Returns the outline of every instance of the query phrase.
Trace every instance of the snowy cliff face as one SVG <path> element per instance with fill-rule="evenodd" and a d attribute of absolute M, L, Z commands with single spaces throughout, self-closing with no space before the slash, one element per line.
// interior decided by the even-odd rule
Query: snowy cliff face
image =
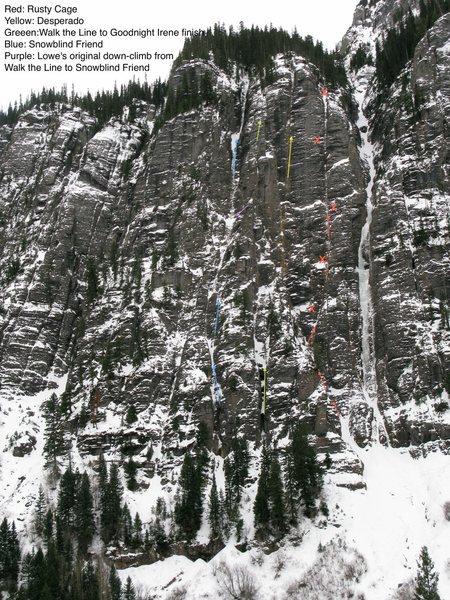
<path fill-rule="evenodd" d="M 449 222 L 448 207 L 449 198 L 446 124 L 450 112 L 448 35 L 450 20 L 448 15 L 439 20 L 417 47 L 411 68 L 407 69 L 401 81 L 393 85 L 386 100 L 375 109 L 373 118 L 377 125 L 373 135 L 378 147 L 372 253 L 374 301 L 376 306 L 375 325 L 375 342 L 380 391 L 379 399 L 395 440 L 401 445 L 448 438 L 448 424 L 441 423 L 433 409 L 439 402 L 448 400 L 450 359 L 449 348 L 449 273 L 450 265 L 448 251 Z M 396 107 L 393 115 L 387 116 L 387 106 Z"/>
<path fill-rule="evenodd" d="M 334 400 L 345 410 L 351 399 L 361 393 L 360 330 L 357 263 L 362 225 L 364 221 L 366 177 L 358 152 L 358 132 L 352 120 L 351 100 L 338 90 L 323 95 L 324 84 L 315 68 L 297 56 L 277 59 L 276 81 L 262 90 L 259 80 L 231 80 L 213 65 L 194 61 L 179 68 L 210 72 L 220 97 L 220 107 L 188 112 L 167 123 L 148 141 L 143 120 L 134 125 L 114 122 L 94 135 L 92 118 L 80 112 L 29 111 L 14 128 L 3 159 L 3 251 L 4 293 L 1 346 L 2 394 L 28 395 L 62 384 L 68 389 L 76 412 L 86 400 L 96 423 L 78 434 L 77 444 L 84 453 L 115 445 L 124 428 L 112 416 L 123 414 L 131 402 L 137 404 L 140 446 L 164 444 L 163 462 L 192 443 L 199 421 L 208 422 L 211 449 L 227 451 L 233 434 L 243 431 L 249 440 L 258 441 L 262 432 L 275 439 L 285 439 L 293 420 L 304 420 L 312 434 L 318 428 L 321 447 L 339 444 L 340 424 Z M 266 415 L 264 419 L 261 373 L 266 369 Z"/>
<path fill-rule="evenodd" d="M 384 484 L 375 467 L 383 460 L 392 461 L 386 471 L 386 496 L 371 496 L 371 507 L 376 513 L 380 499 L 389 503 L 387 488 L 395 489 L 395 467 L 406 473 L 410 484 L 415 476 L 406 455 L 382 453 L 408 446 L 414 456 L 434 452 L 440 461 L 450 451 L 450 411 L 438 411 L 449 400 L 448 164 L 445 162 L 450 99 L 448 44 L 449 16 L 441 17 L 418 45 L 413 59 L 382 99 L 375 94 L 373 66 L 350 71 L 350 59 L 361 44 L 374 54 L 375 41 L 405 3 L 382 1 L 358 6 L 353 25 L 343 42 L 352 92 L 331 88 L 312 64 L 297 56 L 277 56 L 274 81 L 265 87 L 255 77 L 229 77 L 209 61 L 184 62 L 170 76 L 181 83 L 184 70 L 200 75 L 208 71 L 220 100 L 217 105 L 186 112 L 167 122 L 152 136 L 154 109 L 140 104 L 134 121 L 114 120 L 98 132 L 95 119 L 78 109 L 41 107 L 25 112 L 14 127 L 0 129 L 0 398 L 2 411 L 2 469 L 9 482 L 2 494 L 3 510 L 27 522 L 29 504 L 43 478 L 43 424 L 39 406 L 54 390 L 60 396 L 65 392 L 72 406 L 69 425 L 86 406 L 90 419 L 86 427 L 69 427 L 73 457 L 85 467 L 102 451 L 109 461 L 121 460 L 125 446 L 140 466 L 138 481 L 142 489 L 131 505 L 149 508 L 159 494 L 173 495 L 182 454 L 194 444 L 199 422 L 207 423 L 211 453 L 225 457 L 234 435 L 244 435 L 256 448 L 264 435 L 280 447 L 285 446 L 293 424 L 304 423 L 321 457 L 332 455 L 329 498 L 354 511 L 362 524 L 374 517 L 359 495 L 372 484 L 379 490 Z M 377 566 L 371 576 L 373 581 L 394 558 L 384 547 L 386 540 L 365 549 Z M 343 526 L 353 545 L 364 547 L 364 539 L 354 524 L 337 513 L 333 516 L 336 527 Z M 410 496 L 401 488 L 384 531 L 396 526 Z M 406 577 L 401 569 L 367 598 L 378 598 Z M 123 419 L 130 404 L 135 404 L 138 420 L 129 427 Z M 408 568 L 413 567 L 419 541 L 406 549 Z M 417 525 L 418 510 L 411 499 L 411 522 Z M 323 538 L 306 538 L 310 548 Z M 365 456 L 360 449 L 376 448 Z"/>
<path fill-rule="evenodd" d="M 370 187 L 371 214 L 370 238 L 364 249 L 366 264 L 370 266 L 368 279 L 371 296 L 369 337 L 378 403 L 392 444 L 401 446 L 433 442 L 429 445 L 448 449 L 448 421 L 435 414 L 437 408 L 448 400 L 449 345 L 448 318 L 449 277 L 448 234 L 448 176 L 446 124 L 449 112 L 448 77 L 449 62 L 448 51 L 449 14 L 438 20 L 416 47 L 414 56 L 382 98 L 373 89 L 374 68 L 366 66 L 351 75 L 360 107 L 360 119 L 367 119 L 369 129 L 365 146 L 373 177 Z M 374 41 L 381 42 L 384 29 L 380 14 L 390 23 L 385 4 L 379 3 L 373 7 L 364 9 L 364 18 L 359 16 L 343 41 L 349 64 L 352 51 L 364 45 L 375 60 Z"/>

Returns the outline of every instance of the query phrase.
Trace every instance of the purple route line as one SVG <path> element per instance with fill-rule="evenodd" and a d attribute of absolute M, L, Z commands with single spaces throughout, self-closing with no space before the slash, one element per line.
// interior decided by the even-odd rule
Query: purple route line
<path fill-rule="evenodd" d="M 251 202 L 248 202 L 246 206 L 239 211 L 235 213 L 235 217 L 238 218 L 240 217 L 251 204 Z"/>

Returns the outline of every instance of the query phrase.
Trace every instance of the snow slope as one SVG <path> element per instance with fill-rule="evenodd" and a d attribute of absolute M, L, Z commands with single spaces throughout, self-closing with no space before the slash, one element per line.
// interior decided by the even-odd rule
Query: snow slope
<path fill-rule="evenodd" d="M 266 555 L 256 547 L 241 553 L 230 544 L 209 563 L 199 560 L 192 562 L 185 557 L 175 556 L 155 564 L 121 570 L 120 575 L 124 581 L 129 575 L 137 587 L 145 589 L 159 599 L 166 599 L 176 588 L 186 588 L 186 600 L 216 598 L 221 591 L 217 569 L 221 563 L 244 566 L 253 574 L 258 586 L 258 599 L 267 600 L 287 598 L 287 591 L 294 581 L 301 579 L 311 566 L 318 570 L 318 582 L 333 581 L 337 588 L 329 587 L 324 597 L 317 583 L 317 594 L 293 596 L 307 600 L 311 598 L 341 598 L 339 588 L 345 590 L 345 562 L 356 549 L 363 557 L 354 563 L 361 566 L 366 563 L 367 569 L 358 582 L 353 581 L 350 588 L 368 600 L 388 600 L 398 587 L 416 574 L 416 563 L 421 547 L 427 545 L 440 577 L 439 588 L 442 600 L 450 599 L 450 523 L 444 519 L 443 504 L 450 499 L 450 460 L 441 454 L 432 454 L 424 458 L 413 459 L 409 452 L 385 447 L 378 444 L 364 450 L 355 448 L 365 466 L 366 490 L 351 490 L 336 486 L 330 476 L 325 487 L 325 495 L 330 512 L 329 526 L 303 521 L 295 540 L 293 535 L 274 553 Z M 331 561 L 325 565 L 317 564 L 321 557 L 320 547 L 332 543 Z"/>

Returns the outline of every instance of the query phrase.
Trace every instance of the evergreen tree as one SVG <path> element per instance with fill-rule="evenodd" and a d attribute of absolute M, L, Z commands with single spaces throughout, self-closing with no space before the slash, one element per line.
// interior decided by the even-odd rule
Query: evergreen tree
<path fill-rule="evenodd" d="M 240 503 L 242 495 L 242 490 L 248 478 L 249 462 L 249 453 L 248 444 L 246 440 L 242 438 L 234 438 L 231 444 L 231 451 L 224 462 L 225 486 L 225 513 L 224 534 L 229 535 L 231 531 L 231 527 L 234 526 L 239 537 L 238 530 L 240 527 Z"/>
<path fill-rule="evenodd" d="M 90 419 L 90 417 L 86 402 L 83 402 L 78 416 L 77 423 L 78 427 L 83 428 L 85 428 L 88 423 Z"/>
<path fill-rule="evenodd" d="M 38 493 L 38 497 L 36 501 L 35 514 L 35 525 L 36 533 L 40 536 L 42 536 L 44 527 L 44 521 L 47 507 L 47 503 L 42 485 L 40 485 Z"/>
<path fill-rule="evenodd" d="M 54 600 L 55 597 L 50 590 L 49 586 L 47 582 L 46 581 L 43 588 L 41 591 L 39 596 L 39 600 Z"/>
<path fill-rule="evenodd" d="M 122 516 L 121 520 L 122 524 L 122 537 L 123 541 L 126 546 L 131 546 L 133 539 L 133 526 L 131 514 L 127 504 L 124 504 L 122 511 Z"/>
<path fill-rule="evenodd" d="M 64 554 L 65 546 L 65 538 L 68 533 L 65 529 L 62 523 L 59 515 L 56 510 L 55 517 L 55 525 L 54 523 L 55 535 L 54 539 L 55 541 L 55 546 L 59 554 L 62 555 Z"/>
<path fill-rule="evenodd" d="M 232 442 L 230 455 L 226 459 L 224 464 L 226 484 L 227 501 L 230 508 L 237 507 L 240 502 L 242 494 L 242 489 L 245 484 L 248 477 L 249 461 L 250 457 L 249 453 L 248 444 L 246 440 L 242 438 L 234 438 Z"/>
<path fill-rule="evenodd" d="M 376 50 L 376 71 L 378 79 L 385 87 L 389 87 L 395 81 L 406 64 L 414 55 L 416 46 L 426 32 L 443 13 L 450 11 L 450 0 L 441 0 L 438 4 L 435 0 L 421 1 L 419 14 L 415 16 L 410 9 L 405 13 L 400 14 L 398 24 L 387 31 L 382 44 L 377 41 Z"/>
<path fill-rule="evenodd" d="M 137 421 L 138 419 L 136 408 L 133 402 L 132 404 L 130 404 L 127 410 L 125 420 L 128 425 L 130 425 Z"/>
<path fill-rule="evenodd" d="M 62 524 L 66 528 L 71 531 L 74 524 L 78 482 L 79 474 L 72 471 L 71 464 L 62 476 L 60 482 L 60 487 L 58 497 L 58 514 Z"/>
<path fill-rule="evenodd" d="M 82 570 L 82 596 L 83 600 L 98 600 L 99 594 L 99 590 L 100 586 L 98 573 L 90 560 Z"/>
<path fill-rule="evenodd" d="M 30 579 L 30 575 L 31 571 L 30 571 L 33 558 L 33 556 L 31 553 L 27 552 L 23 559 L 22 564 L 21 575 L 22 573 L 22 581 L 24 584 L 22 587 L 24 590 L 26 585 L 28 587 Z"/>
<path fill-rule="evenodd" d="M 122 594 L 122 587 L 121 582 L 116 569 L 113 564 L 110 570 L 109 581 L 110 592 L 111 596 L 111 600 L 121 600 Z"/>
<path fill-rule="evenodd" d="M 360 45 L 356 51 L 353 55 L 350 61 L 350 69 L 354 71 L 358 71 L 362 66 L 367 65 L 372 65 L 373 61 L 371 55 L 367 51 L 365 47 Z"/>
<path fill-rule="evenodd" d="M 93 500 L 90 488 L 90 483 L 88 473 L 83 473 L 80 482 L 76 498 L 75 529 L 77 537 L 79 551 L 82 555 L 86 553 L 95 531 L 95 524 L 93 508 Z"/>
<path fill-rule="evenodd" d="M 60 406 L 56 394 L 52 394 L 49 399 L 43 405 L 43 414 L 45 422 L 45 431 L 44 435 L 45 439 L 44 450 L 44 455 L 46 458 L 48 463 L 52 464 L 55 469 L 57 465 L 57 458 L 63 454 L 65 450 L 64 439 L 64 428 Z"/>
<path fill-rule="evenodd" d="M 132 491 L 135 491 L 137 488 L 137 481 L 136 477 L 138 469 L 137 465 L 131 456 L 128 461 L 124 463 L 124 472 L 127 483 L 127 488 Z"/>
<path fill-rule="evenodd" d="M 346 76 L 339 53 L 327 53 L 320 42 L 315 44 L 311 36 L 303 38 L 295 31 L 292 35 L 282 29 L 251 27 L 250 29 L 242 27 L 236 32 L 231 26 L 227 31 L 222 25 L 215 25 L 213 29 L 208 29 L 205 36 L 196 36 L 186 40 L 182 52 L 174 64 L 179 65 L 182 59 L 202 58 L 206 60 L 212 55 L 215 63 L 224 70 L 230 73 L 234 62 L 245 68 L 253 74 L 263 78 L 265 72 L 270 72 L 273 64 L 273 56 L 279 53 L 295 52 L 303 56 L 315 64 L 322 72 L 326 79 L 334 85 L 346 85 Z M 209 99 L 208 92 L 209 82 L 202 82 L 201 89 L 201 94 L 203 101 Z"/>
<path fill-rule="evenodd" d="M 284 499 L 283 486 L 280 463 L 275 452 L 272 456 L 270 467 L 270 472 L 268 480 L 268 493 L 269 497 L 270 519 L 271 524 L 274 530 L 280 533 L 285 532 L 286 523 L 285 504 Z"/>
<path fill-rule="evenodd" d="M 100 497 L 100 501 L 101 507 L 105 503 L 106 493 L 107 495 L 108 475 L 107 467 L 102 453 L 100 453 L 98 459 L 98 476 Z"/>
<path fill-rule="evenodd" d="M 67 415 L 71 413 L 72 411 L 72 391 L 70 385 L 69 383 L 61 396 L 60 409 L 62 414 Z"/>
<path fill-rule="evenodd" d="M 164 525 L 160 517 L 158 515 L 150 525 L 149 532 L 150 538 L 154 546 L 159 550 L 163 550 L 167 548 L 169 541 L 165 529 Z"/>
<path fill-rule="evenodd" d="M 133 532 L 132 545 L 135 549 L 141 547 L 143 543 L 142 530 L 143 528 L 141 519 L 139 513 L 136 513 L 133 523 Z"/>
<path fill-rule="evenodd" d="M 47 545 L 52 538 L 53 534 L 53 514 L 50 508 L 47 511 L 45 518 L 44 525 L 44 536 L 47 543 Z"/>
<path fill-rule="evenodd" d="M 270 530 L 278 535 L 284 532 L 286 523 L 285 506 L 281 469 L 277 455 L 273 450 L 271 453 L 265 444 L 262 450 L 260 475 L 259 476 L 257 492 L 254 505 L 254 513 L 255 527 L 264 528 L 270 527 Z"/>
<path fill-rule="evenodd" d="M 157 549 L 162 550 L 166 548 L 168 544 L 168 538 L 166 534 L 164 522 L 167 517 L 167 507 L 164 499 L 159 497 L 157 500 L 154 512 L 156 516 L 155 520 L 151 522 L 149 529 L 149 539 L 151 542 Z"/>
<path fill-rule="evenodd" d="M 101 527 L 103 540 L 107 543 L 111 541 L 118 541 L 120 537 L 121 522 L 122 516 L 122 500 L 123 490 L 120 482 L 118 466 L 114 463 L 110 469 L 108 481 L 105 486 L 105 490 L 103 494 L 101 492 Z"/>
<path fill-rule="evenodd" d="M 286 456 L 285 467 L 285 490 L 286 506 L 289 518 L 289 522 L 293 525 L 297 524 L 298 511 L 297 490 L 296 482 L 294 480 L 293 458 L 289 451 Z"/>
<path fill-rule="evenodd" d="M 201 524 L 202 510 L 202 492 L 203 464 L 188 452 L 185 455 L 179 479 L 179 495 L 176 502 L 175 509 L 175 523 L 178 525 L 181 536 L 190 541 L 194 538 Z"/>
<path fill-rule="evenodd" d="M 416 581 L 415 595 L 414 600 L 441 600 L 438 591 L 438 576 L 434 571 L 434 564 L 429 555 L 427 547 L 423 546 L 421 551 L 418 563 L 418 571 Z"/>
<path fill-rule="evenodd" d="M 268 450 L 265 444 L 264 444 L 261 457 L 261 467 L 258 482 L 257 492 L 254 504 L 254 521 L 256 527 L 264 527 L 268 525 L 270 520 L 269 497 L 269 483 L 270 459 Z"/>
<path fill-rule="evenodd" d="M 10 525 L 5 517 L 0 526 L 0 583 L 9 591 L 13 591 L 16 589 L 19 570 L 20 552 L 18 539 L 14 522 Z"/>
<path fill-rule="evenodd" d="M 136 594 L 134 586 L 130 577 L 131 576 L 128 576 L 123 594 L 123 600 L 136 600 Z"/>
<path fill-rule="evenodd" d="M 10 579 L 12 583 L 13 588 L 15 588 L 19 572 L 20 554 L 20 549 L 19 542 L 16 530 L 15 524 L 13 521 L 10 527 L 8 537 L 8 546 L 9 566 L 8 570 Z"/>
<path fill-rule="evenodd" d="M 28 595 L 29 600 L 40 600 L 40 596 L 45 584 L 45 558 L 42 550 L 40 547 L 31 559 L 29 565 Z"/>
<path fill-rule="evenodd" d="M 291 458 L 287 463 L 288 470 L 287 474 L 289 494 L 294 493 L 294 498 L 290 498 L 290 502 L 295 501 L 295 495 L 299 494 L 299 499 L 303 505 L 306 516 L 312 516 L 315 509 L 315 503 L 322 486 L 322 470 L 317 461 L 315 450 L 309 444 L 305 435 L 300 427 L 293 431 L 292 441 L 288 450 Z"/>
<path fill-rule="evenodd" d="M 221 528 L 222 519 L 220 502 L 217 487 L 216 481 L 215 474 L 213 474 L 213 479 L 210 493 L 209 502 L 208 519 L 210 527 L 210 536 L 212 540 L 221 539 L 222 535 Z"/>
<path fill-rule="evenodd" d="M 221 521 L 221 529 L 224 537 L 227 538 L 230 536 L 232 523 L 230 518 L 229 509 L 229 504 L 226 495 L 222 489 L 221 489 L 219 493 L 219 498 Z"/>
<path fill-rule="evenodd" d="M 53 539 L 48 544 L 47 551 L 44 562 L 44 588 L 43 588 L 52 600 L 58 598 L 60 595 L 60 585 L 61 577 L 60 579 L 61 559 L 57 553 Z"/>

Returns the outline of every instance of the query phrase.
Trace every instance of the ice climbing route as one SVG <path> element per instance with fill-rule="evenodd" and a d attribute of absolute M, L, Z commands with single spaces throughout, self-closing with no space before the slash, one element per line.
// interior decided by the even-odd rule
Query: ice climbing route
<path fill-rule="evenodd" d="M 319 371 L 318 369 L 317 374 L 324 389 L 326 392 L 328 389 L 328 387 L 325 378 L 320 370 Z"/>
<path fill-rule="evenodd" d="M 258 128 L 257 132 L 256 141 L 258 144 L 260 133 L 260 129 L 261 131 L 262 122 L 260 118 L 258 121 Z"/>
<path fill-rule="evenodd" d="M 234 209 L 232 214 L 225 220 L 226 234 L 226 243 L 221 245 L 219 249 L 219 259 L 214 279 L 208 293 L 208 299 L 217 295 L 218 282 L 226 254 L 230 247 L 236 240 L 233 230 L 236 220 L 240 218 L 253 202 L 250 200 L 245 207 L 238 211 Z M 206 339 L 208 346 L 213 377 L 213 383 L 211 387 L 211 396 L 216 405 L 220 406 L 223 402 L 223 395 L 219 381 L 218 369 L 215 357 L 216 348 L 215 345 L 219 330 L 219 324 L 220 312 L 222 308 L 222 302 L 219 297 L 216 297 L 214 322 L 213 327 L 213 340 Z M 240 127 L 238 132 L 231 134 L 231 149 L 232 153 L 231 168 L 232 179 L 231 196 L 231 202 L 234 206 L 234 200 L 239 181 L 238 156 L 238 149 L 245 122 L 245 110 L 248 87 L 248 81 L 244 80 L 242 87 L 242 110 Z M 206 308 L 205 310 L 205 317 L 208 313 Z"/>
<path fill-rule="evenodd" d="M 219 322 L 219 318 L 221 306 L 221 302 L 220 299 L 217 299 L 216 302 L 216 312 L 214 328 L 214 336 L 217 336 L 218 326 Z"/>
<path fill-rule="evenodd" d="M 287 176 L 289 179 L 290 175 L 290 171 L 292 154 L 293 138 L 293 137 L 291 134 L 289 143 L 288 162 Z"/>
<path fill-rule="evenodd" d="M 260 432 L 265 432 L 266 428 L 267 398 L 267 377 L 270 349 L 270 335 L 268 334 L 264 342 L 265 343 L 259 341 L 256 336 L 256 320 L 255 322 L 254 349 L 255 362 L 258 369 L 259 377 L 259 385 L 260 391 L 259 396 L 260 406 L 259 404 L 260 420 Z"/>
<path fill-rule="evenodd" d="M 266 396 L 267 390 L 267 367 L 263 367 L 263 398 L 262 409 L 262 413 L 265 417 L 266 413 L 266 404 L 267 394 Z"/>
<path fill-rule="evenodd" d="M 316 267 L 325 271 L 324 292 L 324 298 L 325 304 L 324 311 L 326 327 L 326 334 L 328 338 L 328 289 L 329 267 L 329 257 L 331 253 L 332 227 L 333 217 L 337 210 L 337 206 L 335 201 L 329 202 L 328 197 L 328 168 L 327 164 L 328 118 L 328 87 L 323 87 L 321 91 L 321 95 L 324 107 L 324 135 L 314 135 L 312 142 L 314 146 L 323 146 L 324 154 L 324 197 L 323 201 L 326 208 L 325 222 L 326 228 L 326 233 L 325 242 L 326 252 L 320 256 Z M 314 344 L 318 327 L 318 318 L 312 325 L 307 340 L 307 344 Z M 324 375 L 321 370 L 317 369 L 317 375 L 320 381 L 322 387 L 328 396 L 328 386 Z M 309 314 L 316 315 L 316 302 L 310 302 L 308 309 Z M 335 410 L 337 415 L 341 415 L 335 399 L 330 404 Z"/>
<path fill-rule="evenodd" d="M 358 253 L 359 294 L 362 326 L 362 333 L 361 337 L 362 345 L 361 359 L 362 369 L 362 392 L 367 402 L 373 409 L 374 418 L 373 439 L 376 443 L 383 437 L 389 446 L 389 440 L 384 427 L 384 421 L 378 406 L 378 390 L 375 363 L 374 348 L 374 331 L 372 297 L 370 282 L 370 232 L 373 208 L 372 199 L 374 181 L 376 176 L 373 147 L 369 139 L 369 122 L 364 113 L 364 90 L 360 88 L 355 91 L 359 109 L 357 123 L 361 136 L 361 145 L 359 149 L 361 159 L 369 168 L 369 178 L 366 190 L 366 221 L 363 225 Z"/>
<path fill-rule="evenodd" d="M 239 133 L 235 134 L 232 134 L 231 139 L 232 157 L 232 161 L 231 165 L 232 175 L 233 179 L 234 179 L 236 175 L 237 165 L 237 159 L 239 140 Z"/>
<path fill-rule="evenodd" d="M 214 362 L 212 365 L 213 373 L 215 381 L 216 390 L 217 398 L 217 402 L 221 402 L 220 386 L 219 383 L 217 373 L 217 368 Z"/>
<path fill-rule="evenodd" d="M 245 207 L 236 212 L 235 213 L 235 218 L 240 218 L 249 207 L 251 206 L 252 202 L 251 200 L 250 200 Z"/>

